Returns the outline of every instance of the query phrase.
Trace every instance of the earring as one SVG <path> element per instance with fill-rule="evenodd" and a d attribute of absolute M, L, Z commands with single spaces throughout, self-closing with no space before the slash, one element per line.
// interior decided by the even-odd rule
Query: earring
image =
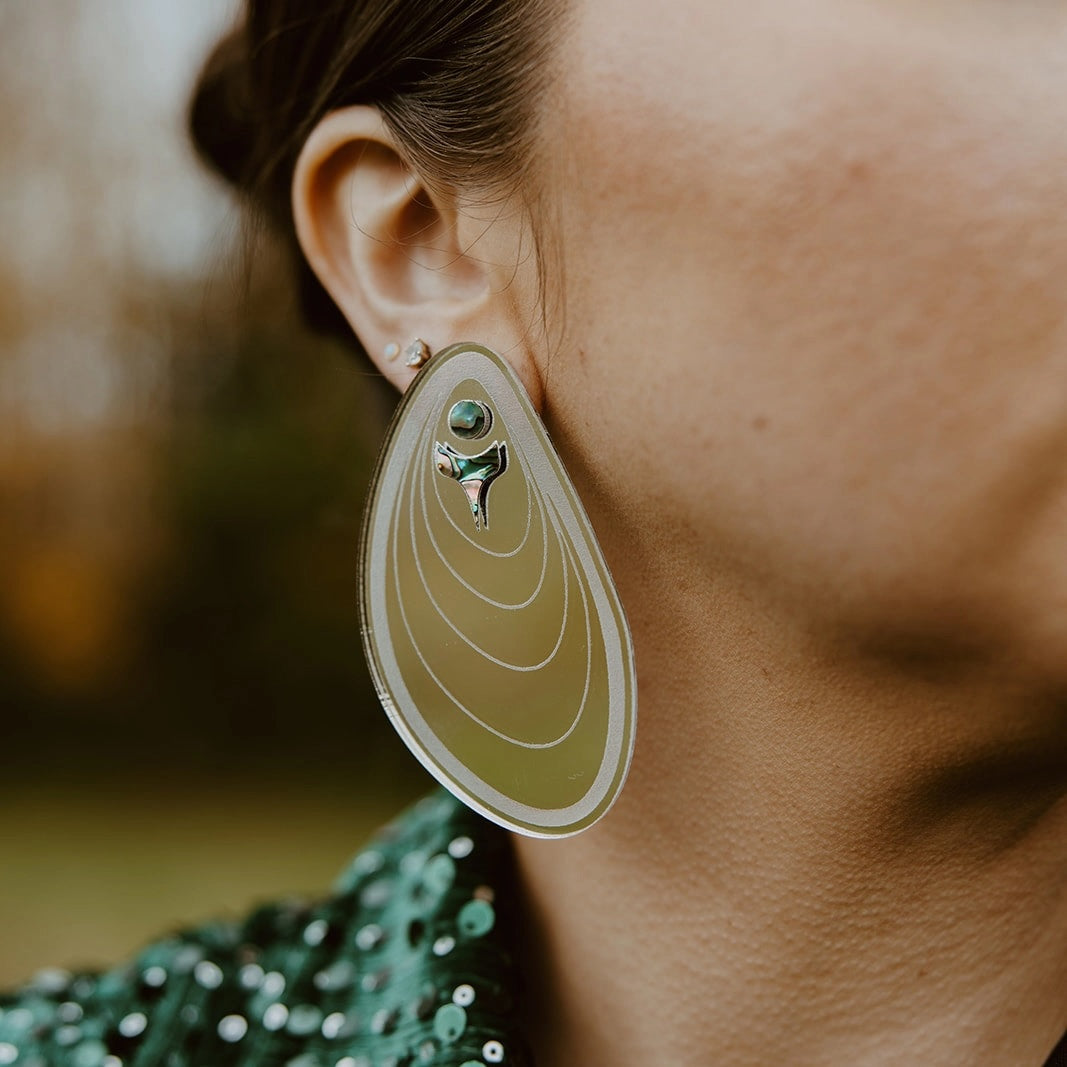
<path fill-rule="evenodd" d="M 428 345 L 420 338 L 415 338 L 403 351 L 405 358 L 405 365 L 415 369 L 420 369 L 431 357 L 432 353 Z M 401 353 L 400 345 L 395 342 L 390 342 L 383 348 L 383 354 L 386 360 L 391 362 L 397 359 Z"/>
<path fill-rule="evenodd" d="M 407 745 L 437 779 L 468 805 L 509 830 L 536 837 L 566 837 L 588 828 L 607 812 L 622 788 L 632 757 L 636 717 L 636 689 L 632 642 L 625 614 L 587 516 L 523 386 L 506 361 L 483 345 L 463 343 L 442 350 L 420 371 L 398 406 L 373 478 L 361 541 L 361 630 L 371 674 L 385 710 Z"/>
<path fill-rule="evenodd" d="M 418 369 L 424 366 L 431 356 L 431 351 L 428 345 L 420 338 L 416 338 L 404 349 L 405 362 L 406 366 L 413 368 Z"/>

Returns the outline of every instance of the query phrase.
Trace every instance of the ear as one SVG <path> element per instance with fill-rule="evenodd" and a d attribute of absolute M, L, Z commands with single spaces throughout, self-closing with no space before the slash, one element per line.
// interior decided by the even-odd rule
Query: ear
<path fill-rule="evenodd" d="M 399 389 L 404 389 L 417 372 L 385 354 L 387 344 L 405 344 L 420 336 L 434 351 L 456 341 L 478 341 L 495 349 L 510 360 L 539 407 L 543 391 L 529 339 L 539 296 L 529 253 L 531 237 L 526 213 L 496 204 L 480 210 L 451 190 L 431 189 L 403 158 L 377 108 L 353 105 L 330 113 L 318 124 L 303 147 L 293 175 L 292 203 L 298 241 L 314 272 L 349 321 L 374 363 Z"/>

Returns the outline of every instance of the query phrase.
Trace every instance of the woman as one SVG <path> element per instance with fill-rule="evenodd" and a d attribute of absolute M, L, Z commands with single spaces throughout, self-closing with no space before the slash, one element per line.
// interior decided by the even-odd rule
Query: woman
<path fill-rule="evenodd" d="M 421 372 L 393 355 L 406 340 L 481 342 L 505 356 L 539 409 L 595 529 L 630 622 L 639 683 L 641 726 L 628 783 L 603 821 L 566 841 L 509 836 L 438 797 L 362 857 L 315 913 L 269 908 L 236 929 L 211 928 L 164 943 L 103 979 L 57 977 L 5 1003 L 0 1063 L 378 1063 L 703 1064 L 1045 1064 L 1067 1025 L 1067 303 L 1067 8 L 1044 4 L 845 2 L 644 5 L 628 0 L 521 0 L 444 4 L 375 0 L 312 12 L 298 2 L 259 1 L 207 70 L 194 115 L 203 150 L 301 247 L 310 312 L 351 330 L 378 370 L 403 392 Z"/>

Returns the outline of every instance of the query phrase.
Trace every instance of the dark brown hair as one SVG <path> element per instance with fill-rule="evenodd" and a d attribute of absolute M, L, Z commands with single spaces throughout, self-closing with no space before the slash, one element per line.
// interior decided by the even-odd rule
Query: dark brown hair
<path fill-rule="evenodd" d="M 244 19 L 215 49 L 203 69 L 191 104 L 190 125 L 199 154 L 246 198 L 290 243 L 297 258 L 304 309 L 312 325 L 352 338 L 350 330 L 299 254 L 290 209 L 290 185 L 297 157 L 312 128 L 331 110 L 356 103 L 377 105 L 408 162 L 429 182 L 460 189 L 502 190 L 523 180 L 531 163 L 534 118 L 547 73 L 547 52 L 558 23 L 562 0 L 348 0 L 326 4 L 305 0 L 248 0 Z"/>

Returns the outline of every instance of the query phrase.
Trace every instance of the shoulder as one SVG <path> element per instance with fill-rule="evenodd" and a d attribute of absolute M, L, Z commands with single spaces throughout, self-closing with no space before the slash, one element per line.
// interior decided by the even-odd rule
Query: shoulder
<path fill-rule="evenodd" d="M 527 1057 L 513 1021 L 517 976 L 510 940 L 511 863 L 509 837 L 446 795 L 437 792 L 384 829 L 350 864 L 329 896 L 315 902 L 283 901 L 261 906 L 239 921 L 207 923 L 160 939 L 117 968 L 89 975 L 46 970 L 23 988 L 0 999 L 0 1067 L 164 1067 L 286 1064 L 292 1067 L 525 1064 Z"/>

